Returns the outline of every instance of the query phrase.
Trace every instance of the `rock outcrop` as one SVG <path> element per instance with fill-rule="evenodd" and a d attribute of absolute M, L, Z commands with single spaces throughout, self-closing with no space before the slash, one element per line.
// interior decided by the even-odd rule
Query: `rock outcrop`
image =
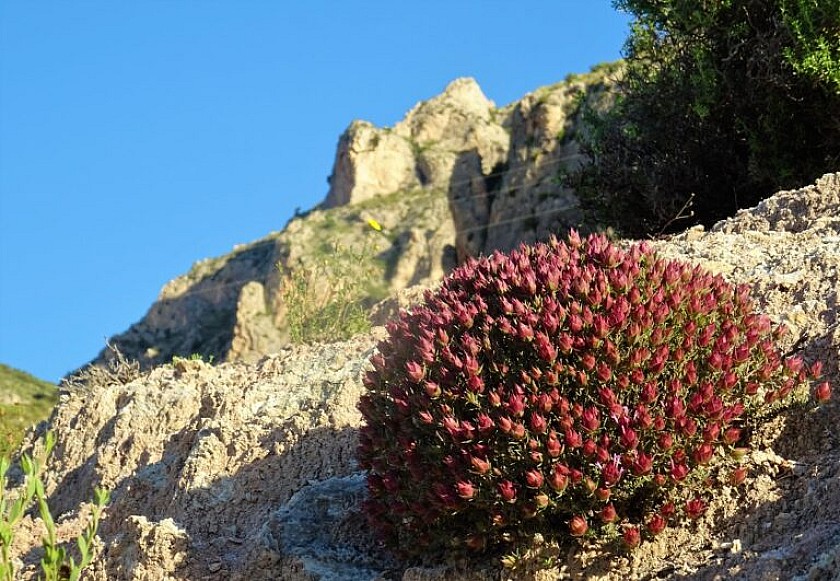
<path fill-rule="evenodd" d="M 462 78 L 451 82 L 441 95 L 416 105 L 403 120 L 391 128 L 378 128 L 364 121 L 354 121 L 340 138 L 328 194 L 323 206 L 327 208 L 356 203 L 403 190 L 426 189 L 432 191 L 445 191 L 451 179 L 453 167 L 459 155 L 468 151 L 477 151 L 482 159 L 486 174 L 505 157 L 509 142 L 508 133 L 497 118 L 494 103 L 487 99 L 474 79 Z"/>
<path fill-rule="evenodd" d="M 360 381 L 383 330 L 377 327 L 373 333 L 338 344 L 285 348 L 252 364 L 237 362 L 214 367 L 199 361 L 177 360 L 131 381 L 100 380 L 86 388 L 67 386 L 50 423 L 60 442 L 47 466 L 46 486 L 64 538 L 81 529 L 86 499 L 95 485 L 110 487 L 113 499 L 101 528 L 99 551 L 87 578 L 95 580 L 282 579 L 289 581 L 338 580 L 487 580 L 501 578 L 490 561 L 477 568 L 440 565 L 405 567 L 381 551 L 366 527 L 360 508 L 365 486 L 353 460 L 360 417 L 355 405 L 364 388 Z M 632 578 L 711 579 L 735 577 L 747 579 L 835 579 L 840 566 L 840 433 L 840 403 L 837 398 L 815 411 L 791 410 L 755 430 L 750 477 L 742 489 L 723 489 L 705 517 L 693 525 L 670 529 L 628 556 L 611 557 L 584 543 L 558 556 L 556 569 L 539 573 L 518 570 L 512 578 L 545 580 L 579 578 L 618 580 Z M 807 359 L 822 358 L 834 387 L 840 385 L 840 321 L 838 317 L 840 278 L 840 174 L 833 174 L 802 190 L 781 193 L 708 231 L 694 230 L 655 244 L 662 256 L 699 263 L 753 289 L 763 311 L 794 328 L 788 339 Z M 14 553 L 28 564 L 30 576 L 39 556 L 37 523 L 27 516 Z M 244 309 L 259 309 L 263 300 L 257 286 L 243 285 L 238 292 Z"/>
<path fill-rule="evenodd" d="M 602 101 L 618 68 L 604 65 L 595 71 L 537 91 L 506 107 L 496 108 L 472 78 L 453 81 L 442 94 L 418 104 L 393 128 L 378 128 L 364 121 L 354 121 L 340 138 L 328 194 L 321 206 L 293 218 L 281 232 L 274 232 L 261 240 L 236 247 L 229 255 L 200 261 L 186 274 L 168 283 L 144 318 L 108 342 L 147 369 L 181 356 L 198 354 L 216 361 L 253 361 L 290 343 L 283 293 L 296 269 L 314 268 L 337 245 L 370 255 L 375 273 L 369 303 L 408 286 L 437 280 L 464 257 L 512 247 L 519 241 L 533 241 L 576 225 L 580 218 L 574 193 L 557 180 L 583 161 L 577 147 L 581 103 Z M 384 235 L 371 241 L 366 220 L 373 218 L 385 227 Z M 104 364 L 112 351 L 104 349 L 95 362 Z"/>
<path fill-rule="evenodd" d="M 620 72 L 619 65 L 603 65 L 587 75 L 572 75 L 564 82 L 540 89 L 505 107 L 498 108 L 485 97 L 475 80 L 466 78 L 453 81 L 441 95 L 414 107 L 401 122 L 390 128 L 379 129 L 366 122 L 355 121 L 341 137 L 324 207 L 352 204 L 405 189 L 446 190 L 457 235 L 454 242 L 459 260 L 500 249 L 509 250 L 522 241 L 531 242 L 580 224 L 583 218 L 575 192 L 562 184 L 562 178 L 586 161 L 579 148 L 583 104 L 597 107 L 608 99 L 610 89 Z"/>

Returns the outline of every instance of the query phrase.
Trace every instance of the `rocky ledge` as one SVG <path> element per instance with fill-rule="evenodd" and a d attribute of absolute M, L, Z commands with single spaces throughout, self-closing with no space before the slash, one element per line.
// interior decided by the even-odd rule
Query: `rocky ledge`
<path fill-rule="evenodd" d="M 47 489 L 54 512 L 61 514 L 60 533 L 68 539 L 81 529 L 88 507 L 85 502 L 96 484 L 112 489 L 112 500 L 101 528 L 99 551 L 87 578 L 97 580 L 271 579 L 300 580 L 464 580 L 508 578 L 488 563 L 470 568 L 463 564 L 404 567 L 379 550 L 359 511 L 365 484 L 352 459 L 360 417 L 356 407 L 367 362 L 384 330 L 343 343 L 286 348 L 255 363 L 228 363 L 217 366 L 181 359 L 134 378 L 100 372 L 85 386 L 68 384 L 50 423 L 60 441 L 47 467 Z M 518 578 L 670 579 L 836 579 L 840 564 L 840 405 L 837 399 L 813 411 L 792 410 L 769 422 L 755 435 L 752 471 L 744 487 L 724 491 L 701 522 L 668 531 L 631 554 L 616 557 L 599 553 L 596 546 L 578 545 L 559 555 L 557 568 L 541 572 L 517 571 Z M 829 381 L 839 387 L 840 329 L 837 316 L 840 268 L 840 174 L 832 174 L 801 190 L 780 193 L 708 231 L 692 230 L 655 244 L 665 257 L 700 263 L 733 281 L 752 285 L 762 311 L 791 326 L 788 341 L 808 359 L 824 359 Z M 40 524 L 27 517 L 14 550 L 32 575 L 39 556 Z"/>

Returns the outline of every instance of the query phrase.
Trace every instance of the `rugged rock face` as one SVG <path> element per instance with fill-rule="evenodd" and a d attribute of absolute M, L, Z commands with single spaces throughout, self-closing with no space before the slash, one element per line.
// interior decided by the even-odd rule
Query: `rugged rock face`
<path fill-rule="evenodd" d="M 449 184 L 454 163 L 460 154 L 467 151 L 480 152 L 487 174 L 507 153 L 509 137 L 498 118 L 493 102 L 487 99 L 474 79 L 462 78 L 451 82 L 441 95 L 416 105 L 395 127 L 381 129 L 362 121 L 354 121 L 340 138 L 329 191 L 323 206 L 332 207 L 359 202 L 398 191 L 425 188 L 429 190 L 445 190 Z"/>
<path fill-rule="evenodd" d="M 519 241 L 533 241 L 576 225 L 580 218 L 574 193 L 558 183 L 558 177 L 582 163 L 576 142 L 582 101 L 599 102 L 617 72 L 615 66 L 607 66 L 537 91 L 506 107 L 496 108 L 472 78 L 453 81 L 442 94 L 418 104 L 393 128 L 377 128 L 363 121 L 354 121 L 340 138 L 329 193 L 320 207 L 292 219 L 284 230 L 234 249 L 229 255 L 200 261 L 186 274 L 168 283 L 145 317 L 122 334 L 112 338 L 109 343 L 147 369 L 181 356 L 196 354 L 219 361 L 254 360 L 289 343 L 284 290 L 295 269 L 311 268 L 327 255 L 334 244 L 370 253 L 377 273 L 371 302 L 407 286 L 437 280 L 461 259 L 496 249 L 509 249 Z M 371 242 L 366 221 L 372 217 L 385 227 L 385 235 Z M 112 352 L 105 348 L 95 362 L 104 363 Z"/>
<path fill-rule="evenodd" d="M 50 423 L 60 441 L 47 467 L 47 489 L 54 512 L 64 514 L 59 531 L 67 539 L 83 526 L 86 499 L 96 484 L 111 488 L 113 499 L 101 531 L 101 550 L 86 578 L 111 581 L 225 579 L 462 581 L 506 578 L 487 560 L 480 566 L 435 565 L 406 567 L 380 551 L 359 510 L 365 487 L 352 459 L 360 417 L 355 406 L 362 389 L 361 377 L 383 331 L 378 327 L 371 335 L 336 344 L 284 349 L 253 364 L 238 362 L 213 367 L 199 361 L 178 360 L 131 381 L 101 379 L 87 389 L 68 387 Z M 740 489 L 725 488 L 701 522 L 667 531 L 629 555 L 616 557 L 588 544 L 570 546 L 557 556 L 558 568 L 541 572 L 518 570 L 511 578 L 540 580 L 658 578 L 681 579 L 836 579 L 840 565 L 840 445 L 840 401 L 836 398 L 815 411 L 791 410 L 759 428 L 753 438 L 750 477 Z M 752 285 L 762 310 L 793 327 L 787 346 L 797 345 L 806 359 L 822 358 L 835 391 L 840 384 L 840 296 L 840 174 L 833 174 L 802 190 L 781 193 L 708 231 L 692 230 L 655 245 L 665 257 L 700 263 L 733 281 Z M 39 525 L 27 516 L 14 552 L 33 568 L 39 557 Z M 243 308 L 260 308 L 259 290 L 252 284 L 243 294 Z"/>
<path fill-rule="evenodd" d="M 365 122 L 353 122 L 340 140 L 325 208 L 359 202 L 407 188 L 446 190 L 457 234 L 454 242 L 459 260 L 498 249 L 509 250 L 522 241 L 531 242 L 580 224 L 582 217 L 574 191 L 562 185 L 562 178 L 585 161 L 578 148 L 582 104 L 603 104 L 620 70 L 617 65 L 604 65 L 585 75 L 570 76 L 566 81 L 540 89 L 501 109 L 487 99 L 473 79 L 457 79 L 439 96 L 417 105 L 395 127 L 378 129 Z"/>

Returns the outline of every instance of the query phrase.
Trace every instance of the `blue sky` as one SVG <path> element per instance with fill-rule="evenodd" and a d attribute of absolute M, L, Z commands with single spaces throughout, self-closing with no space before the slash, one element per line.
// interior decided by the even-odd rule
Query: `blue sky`
<path fill-rule="evenodd" d="M 489 98 L 502 105 L 596 63 L 618 59 L 630 22 L 606 0 L 559 0 L 522 3 L 487 0 L 406 2 L 308 2 L 191 0 L 39 2 L 0 0 L 0 361 L 52 381 L 95 357 L 109 336 L 123 331 L 143 316 L 167 281 L 185 272 L 196 260 L 229 252 L 234 245 L 251 241 L 282 228 L 298 206 L 306 210 L 324 199 L 338 136 L 354 118 L 390 126 L 418 101 L 432 97 L 458 76 L 474 76 Z"/>

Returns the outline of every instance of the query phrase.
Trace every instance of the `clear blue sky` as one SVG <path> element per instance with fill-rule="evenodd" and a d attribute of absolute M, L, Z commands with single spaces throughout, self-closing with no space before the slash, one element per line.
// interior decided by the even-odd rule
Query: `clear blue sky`
<path fill-rule="evenodd" d="M 628 27 L 628 16 L 615 12 L 609 0 L 555 0 L 524 3 L 469 0 L 303 2 L 191 0 L 41 2 L 0 0 L 0 361 L 54 382 L 96 355 L 109 336 L 123 331 L 143 316 L 167 281 L 185 272 L 196 260 L 229 252 L 235 244 L 249 242 L 283 227 L 296 208 L 308 209 L 324 199 L 338 136 L 354 118 L 391 126 L 413 105 L 438 93 L 455 77 L 473 76 L 499 106 L 597 63 L 619 58 Z"/>

